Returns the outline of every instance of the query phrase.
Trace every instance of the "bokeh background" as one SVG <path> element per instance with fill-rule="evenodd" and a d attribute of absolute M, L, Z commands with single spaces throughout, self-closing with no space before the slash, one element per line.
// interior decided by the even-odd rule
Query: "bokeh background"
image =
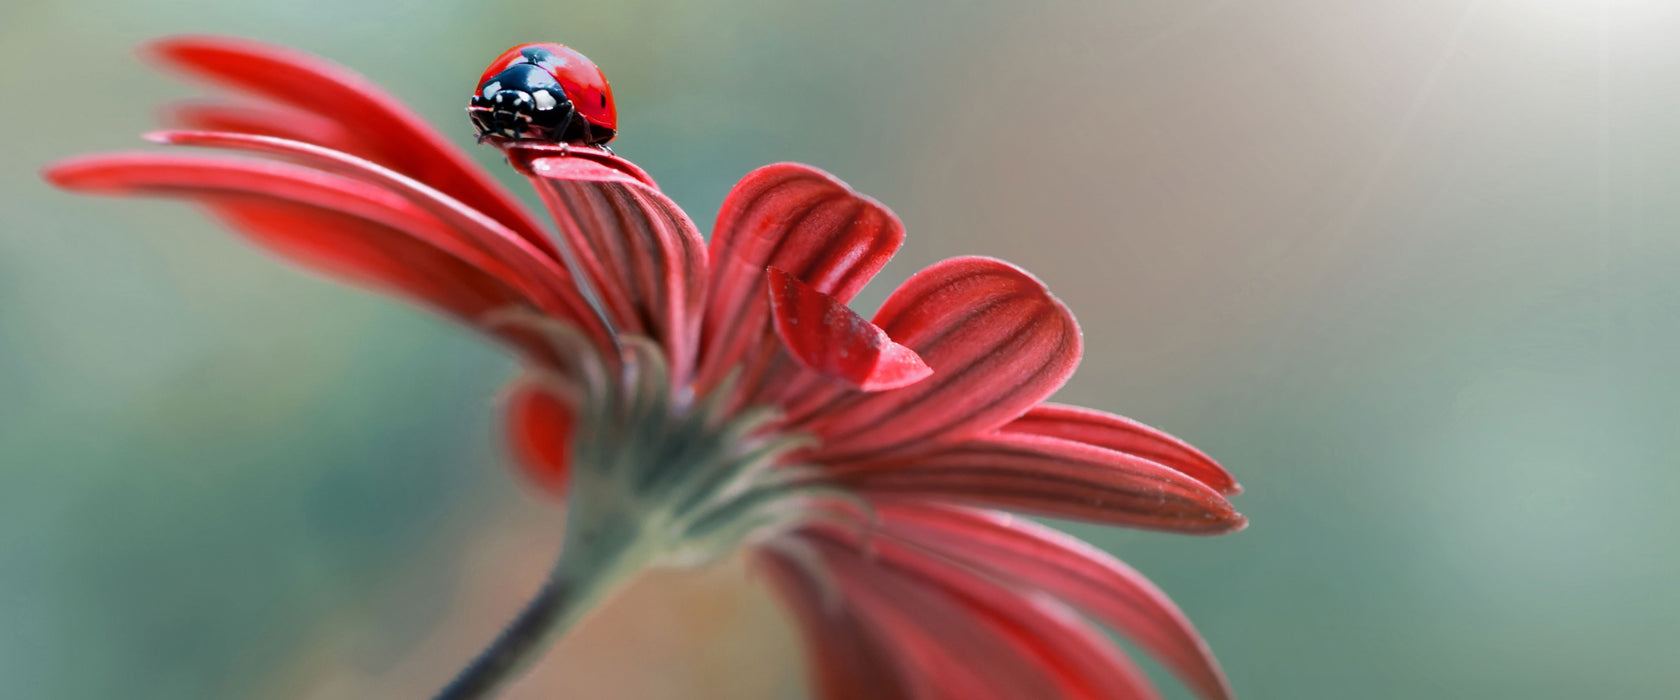
<path fill-rule="evenodd" d="M 0 694 L 15 698 L 426 697 L 533 591 L 558 542 L 559 513 L 519 488 L 497 439 L 497 392 L 516 367 L 484 342 L 408 307 L 325 282 L 264 258 L 178 203 L 74 199 L 37 181 L 42 163 L 82 151 L 137 147 L 157 107 L 195 91 L 132 59 L 139 42 L 170 32 L 234 33 L 301 47 L 357 68 L 404 98 L 466 148 L 472 140 L 460 107 L 485 61 L 517 41 L 563 40 L 607 68 L 624 115 L 619 150 L 645 167 L 705 226 L 733 181 L 759 163 L 799 159 L 828 169 L 897 209 L 911 240 L 859 306 L 870 311 L 897 280 L 942 257 L 975 252 L 1014 260 L 1041 276 L 1081 317 L 1089 355 L 1060 399 L 1128 414 L 1185 436 L 1226 463 L 1249 489 L 1236 502 L 1254 524 L 1238 536 L 1202 539 L 1070 526 L 1155 578 L 1201 626 L 1244 698 L 1670 698 L 1680 690 L 1680 371 L 1680 42 L 1680 4 L 1659 0 L 1218 0 L 697 2 L 13 0 L 0 5 L 0 561 Z M 697 575 L 645 578 L 557 649 L 518 697 L 799 698 L 804 693 L 796 638 L 748 571 L 735 562 Z"/>

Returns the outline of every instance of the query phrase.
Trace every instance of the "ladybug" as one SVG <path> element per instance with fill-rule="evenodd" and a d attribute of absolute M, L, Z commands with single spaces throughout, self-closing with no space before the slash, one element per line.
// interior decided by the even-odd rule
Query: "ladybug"
<path fill-rule="evenodd" d="M 561 45 L 550 43 L 528 43 L 513 47 L 496 58 L 483 73 L 467 110 L 482 141 L 493 136 L 511 139 L 535 139 L 555 143 L 603 146 L 616 135 L 617 114 L 610 86 L 601 70 L 581 53 Z"/>

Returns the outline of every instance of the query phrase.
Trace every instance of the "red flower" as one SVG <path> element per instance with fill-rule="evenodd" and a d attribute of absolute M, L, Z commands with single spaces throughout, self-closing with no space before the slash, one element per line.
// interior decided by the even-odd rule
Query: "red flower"
<path fill-rule="evenodd" d="M 160 42 L 152 53 L 165 64 L 259 98 L 248 105 L 202 104 L 177 109 L 173 120 L 195 130 L 153 133 L 156 142 L 218 148 L 275 158 L 194 157 L 144 153 L 96 155 L 58 163 L 45 176 L 60 187 L 87 193 L 161 195 L 196 200 L 251 240 L 305 266 L 420 303 L 498 339 L 519 354 L 532 370 L 511 391 L 509 423 L 514 444 L 535 483 L 571 501 L 565 554 L 550 587 L 567 610 L 534 610 L 510 628 L 562 627 L 605 592 L 591 583 L 599 573 L 715 556 L 745 542 L 803 624 L 820 698 L 1156 698 L 1150 683 L 1087 617 L 1127 636 L 1208 699 L 1232 696 L 1205 643 L 1173 604 L 1135 571 L 1075 538 L 992 509 L 1196 534 L 1232 532 L 1246 523 L 1222 496 L 1239 490 L 1226 471 L 1189 445 L 1139 423 L 1097 411 L 1043 402 L 1069 378 L 1081 354 L 1080 333 L 1070 313 L 1039 281 L 1005 262 L 974 257 L 946 260 L 911 277 L 869 322 L 845 306 L 901 245 L 903 227 L 890 211 L 821 171 L 798 164 L 769 165 L 748 175 L 728 194 L 708 247 L 688 217 L 634 164 L 599 150 L 498 140 L 513 167 L 528 177 L 559 227 L 555 238 L 489 176 L 393 98 L 357 75 L 309 56 L 244 41 L 192 38 Z"/>

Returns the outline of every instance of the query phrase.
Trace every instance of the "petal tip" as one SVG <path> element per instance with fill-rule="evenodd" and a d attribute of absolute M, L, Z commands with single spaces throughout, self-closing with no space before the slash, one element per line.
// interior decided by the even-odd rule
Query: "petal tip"
<path fill-rule="evenodd" d="M 39 173 L 42 180 L 57 188 L 86 194 L 119 193 L 125 191 L 120 178 L 113 178 L 113 158 L 108 154 L 76 156 L 52 162 L 42 168 Z"/>
<path fill-rule="evenodd" d="M 933 369 L 914 351 L 898 343 L 889 341 L 890 344 L 883 348 L 880 356 L 870 374 L 859 385 L 860 389 L 867 392 L 875 392 L 901 388 L 913 385 L 933 375 Z"/>
<path fill-rule="evenodd" d="M 187 70 L 193 68 L 196 61 L 193 54 L 208 51 L 228 51 L 241 44 L 260 45 L 251 40 L 228 36 L 204 34 L 178 34 L 160 38 L 140 45 L 136 52 L 142 60 L 174 70 Z"/>
<path fill-rule="evenodd" d="M 916 351 L 891 339 L 883 329 L 864 319 L 834 297 L 812 288 L 794 275 L 774 266 L 766 267 L 765 285 L 769 296 L 775 331 L 790 356 L 807 369 L 818 374 L 843 381 L 862 391 L 877 392 L 910 386 L 932 375 L 934 371 Z"/>
<path fill-rule="evenodd" d="M 1248 529 L 1249 521 L 1247 517 L 1233 510 L 1216 518 L 1214 526 L 1203 533 L 1207 535 L 1218 535 L 1233 534 Z"/>
<path fill-rule="evenodd" d="M 192 35 L 172 35 L 143 43 L 136 49 L 136 53 L 141 59 L 157 64 L 172 65 L 179 60 L 179 56 L 191 44 L 200 43 L 204 38 Z"/>
<path fill-rule="evenodd" d="M 1248 527 L 1249 522 L 1246 516 L 1238 512 L 1232 504 L 1218 491 L 1199 481 L 1192 481 L 1203 495 L 1205 510 L 1199 515 L 1203 520 L 1197 534 L 1216 535 L 1229 534 L 1242 531 Z"/>
<path fill-rule="evenodd" d="M 551 144 L 532 141 L 493 138 L 486 140 L 501 150 L 511 166 L 526 177 L 543 177 L 561 179 L 606 180 L 619 180 L 644 186 L 658 192 L 659 186 L 648 173 L 629 161 L 612 153 L 590 147 L 578 147 L 565 144 Z"/>
<path fill-rule="evenodd" d="M 45 182 L 55 187 L 63 189 L 74 189 L 74 174 L 76 162 L 72 160 L 60 160 L 45 165 L 38 172 L 38 176 Z"/>

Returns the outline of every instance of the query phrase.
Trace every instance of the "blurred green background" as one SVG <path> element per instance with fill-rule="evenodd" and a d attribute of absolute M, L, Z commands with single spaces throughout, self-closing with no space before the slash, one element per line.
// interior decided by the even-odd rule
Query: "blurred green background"
<path fill-rule="evenodd" d="M 938 258 L 975 252 L 1013 260 L 1039 275 L 1081 316 L 1088 357 L 1060 399 L 1124 413 L 1174 431 L 1223 460 L 1249 489 L 1235 502 L 1254 522 L 1246 533 L 1208 540 L 1073 526 L 1152 577 L 1198 622 L 1244 698 L 1670 698 L 1680 691 L 1680 429 L 1680 197 L 1680 4 L 1629 0 L 859 2 L 279 2 L 11 1 L 0 12 L 0 572 L 0 695 L 20 698 L 425 697 L 532 591 L 557 543 L 556 512 L 519 488 L 497 439 L 497 390 L 516 368 L 483 341 L 410 308 L 297 273 L 230 239 L 190 208 L 173 203 L 76 199 L 37 182 L 43 163 L 79 152 L 137 147 L 158 106 L 195 91 L 132 59 L 138 43 L 171 32 L 233 33 L 296 46 L 354 67 L 392 90 L 469 147 L 463 100 L 486 60 L 517 41 L 562 40 L 606 67 L 623 113 L 619 152 L 642 164 L 705 228 L 732 182 L 759 163 L 799 159 L 828 169 L 891 206 L 907 221 L 910 243 L 859 304 L 870 310 L 897 281 Z M 801 697 L 799 655 L 785 622 L 737 565 L 701 574 L 646 579 L 567 641 L 521 693 L 534 697 Z"/>

